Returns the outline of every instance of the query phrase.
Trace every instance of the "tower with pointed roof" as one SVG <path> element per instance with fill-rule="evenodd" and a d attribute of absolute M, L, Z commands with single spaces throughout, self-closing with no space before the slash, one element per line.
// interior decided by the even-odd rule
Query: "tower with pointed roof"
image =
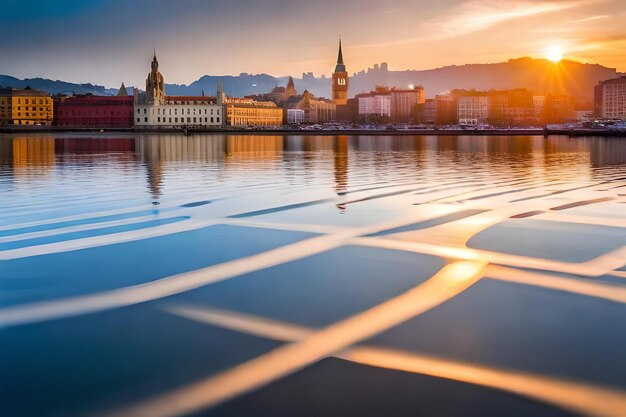
<path fill-rule="evenodd" d="M 349 79 L 343 59 L 341 38 L 339 41 L 339 49 L 336 67 L 332 75 L 332 95 L 333 103 L 338 106 L 348 105 L 348 87 Z"/>
<path fill-rule="evenodd" d="M 159 71 L 159 66 L 158 61 L 156 56 L 156 52 L 154 52 L 153 59 L 151 65 L 151 71 L 148 75 L 146 81 L 146 93 L 148 101 L 155 103 L 161 103 L 164 99 L 165 96 L 164 91 L 164 80 L 162 75 Z"/>
<path fill-rule="evenodd" d="M 119 90 L 118 91 L 117 96 L 124 97 L 128 96 L 128 92 L 126 87 L 125 86 L 123 82 L 122 83 Z"/>
<path fill-rule="evenodd" d="M 288 99 L 288 98 L 296 95 L 297 93 L 295 88 L 295 84 L 293 78 L 290 76 L 288 80 L 288 81 L 285 93 L 286 99 Z"/>

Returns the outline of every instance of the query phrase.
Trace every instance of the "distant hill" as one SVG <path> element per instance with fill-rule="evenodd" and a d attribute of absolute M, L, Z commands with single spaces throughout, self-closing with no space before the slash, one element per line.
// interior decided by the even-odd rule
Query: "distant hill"
<path fill-rule="evenodd" d="M 404 89 L 411 85 L 424 85 L 427 97 L 433 97 L 437 94 L 454 89 L 474 89 L 478 90 L 524 88 L 539 92 L 566 93 L 580 98 L 590 106 L 593 96 L 593 88 L 599 81 L 614 78 L 620 75 L 615 69 L 595 64 L 585 64 L 565 60 L 557 64 L 544 59 L 520 58 L 501 63 L 489 64 L 471 64 L 459 66 L 449 66 L 428 70 L 390 71 L 386 64 L 376 65 L 372 68 L 353 74 L 350 79 L 350 95 L 373 90 L 378 85 L 396 86 Z M 288 77 L 273 77 L 266 74 L 252 75 L 243 73 L 238 76 L 204 76 L 189 85 L 166 85 L 166 93 L 171 95 L 186 94 L 200 94 L 203 89 L 207 95 L 213 95 L 221 78 L 227 94 L 237 96 L 266 92 L 278 85 L 286 85 Z M 331 80 L 325 76 L 315 78 L 311 73 L 304 73 L 301 78 L 294 78 L 297 90 L 301 92 L 307 89 L 317 96 L 331 97 Z"/>
<path fill-rule="evenodd" d="M 428 70 L 390 71 L 386 64 L 376 65 L 372 68 L 354 74 L 350 79 L 350 95 L 370 91 L 378 85 L 385 85 L 406 88 L 411 84 L 424 86 L 427 97 L 433 97 L 437 94 L 457 88 L 482 90 L 495 89 L 526 88 L 539 92 L 567 93 L 579 97 L 589 105 L 592 100 L 594 87 L 598 82 L 619 76 L 616 69 L 594 64 L 584 64 L 566 60 L 556 64 L 544 59 L 520 58 L 501 63 L 487 64 L 470 64 L 458 66 L 449 66 Z M 243 73 L 236 76 L 223 76 L 205 75 L 188 85 L 166 84 L 165 89 L 167 95 L 201 95 L 203 90 L 206 95 L 215 95 L 218 82 L 222 80 L 227 95 L 240 96 L 268 92 L 278 85 L 286 85 L 288 77 L 276 77 L 265 74 L 251 74 Z M 52 93 L 90 93 L 100 95 L 115 95 L 118 89 L 89 84 L 77 84 L 38 78 L 22 80 L 12 77 L 0 76 L 0 84 L 9 87 L 22 87 L 29 86 Z M 325 76 L 315 77 L 310 73 L 304 73 L 301 78 L 294 78 L 297 90 L 302 92 L 306 89 L 321 97 L 331 97 L 331 80 Z M 164 69 L 164 76 L 167 81 L 167 69 Z"/>
<path fill-rule="evenodd" d="M 107 88 L 103 86 L 95 85 L 89 83 L 83 84 L 72 83 L 58 80 L 53 80 L 41 78 L 29 78 L 21 80 L 14 77 L 4 75 L 0 75 L 0 85 L 5 87 L 22 88 L 29 86 L 34 89 L 45 91 L 51 94 L 86 94 L 90 93 L 96 95 L 112 95 L 117 94 L 119 88 Z"/>

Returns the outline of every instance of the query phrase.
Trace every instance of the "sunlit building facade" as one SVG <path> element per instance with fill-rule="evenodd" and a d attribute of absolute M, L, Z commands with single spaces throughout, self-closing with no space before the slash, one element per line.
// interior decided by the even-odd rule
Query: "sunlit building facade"
<path fill-rule="evenodd" d="M 489 98 L 485 95 L 478 93 L 473 93 L 475 94 L 463 96 L 458 99 L 457 110 L 457 116 L 459 124 L 482 124 L 486 123 L 489 116 Z"/>
<path fill-rule="evenodd" d="M 270 102 L 261 102 L 246 98 L 226 98 L 224 105 L 225 109 L 227 124 L 231 126 L 279 126 L 283 124 L 283 109 L 277 107 L 276 103 Z"/>
<path fill-rule="evenodd" d="M 32 88 L 28 87 L 23 89 L 10 88 L 4 89 L 0 89 L 0 124 L 5 125 L 37 125 L 48 126 L 52 125 L 53 119 L 53 101 L 49 94 L 41 91 L 30 89 Z"/>
<path fill-rule="evenodd" d="M 300 95 L 297 100 L 289 104 L 288 112 L 287 115 L 288 123 L 298 123 L 289 120 L 289 110 L 301 110 L 303 120 L 299 123 L 305 123 L 309 124 L 330 122 L 331 121 L 336 120 L 336 110 L 337 106 L 331 101 L 323 98 L 317 98 L 307 90 L 305 90 L 301 97 Z M 291 118 L 295 117 L 296 113 L 293 113 Z"/>
<path fill-rule="evenodd" d="M 410 122 L 416 120 L 417 106 L 425 103 L 426 98 L 424 88 L 421 86 L 416 86 L 409 89 L 400 89 L 392 88 L 390 92 L 390 116 L 393 122 Z"/>
<path fill-rule="evenodd" d="M 598 117 L 609 119 L 617 119 L 626 120 L 626 76 L 621 77 L 601 82 L 595 89 L 595 112 Z"/>
<path fill-rule="evenodd" d="M 385 122 L 390 120 L 391 116 L 391 93 L 388 87 L 378 86 L 374 91 L 367 93 L 357 94 L 356 98 L 358 102 L 358 116 L 361 121 L 370 122 Z"/>

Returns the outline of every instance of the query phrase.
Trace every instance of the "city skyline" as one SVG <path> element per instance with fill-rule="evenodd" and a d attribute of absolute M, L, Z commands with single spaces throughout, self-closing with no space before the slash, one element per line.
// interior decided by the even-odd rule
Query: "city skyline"
<path fill-rule="evenodd" d="M 37 1 L 28 3 L 9 0 L 0 22 L 13 34 L 27 23 L 30 30 L 0 40 L 0 51 L 14 58 L 0 62 L 0 73 L 20 78 L 39 77 L 76 82 L 90 82 L 112 87 L 123 81 L 128 85 L 141 85 L 146 60 L 151 57 L 155 46 L 171 83 L 187 84 L 206 74 L 219 75 L 246 73 L 265 73 L 277 76 L 296 75 L 306 72 L 330 76 L 335 64 L 337 38 L 341 35 L 344 42 L 344 56 L 350 63 L 350 74 L 382 61 L 388 62 L 391 70 L 411 69 L 420 70 L 456 64 L 502 62 L 522 56 L 557 59 L 561 51 L 564 58 L 582 62 L 596 63 L 625 71 L 626 59 L 621 52 L 626 44 L 626 36 L 619 24 L 626 12 L 626 4 L 615 0 L 543 1 L 471 1 L 447 0 L 436 5 L 404 0 L 382 2 L 344 2 L 327 7 L 323 4 L 297 1 L 285 4 L 277 0 L 250 2 L 233 1 L 226 3 L 187 1 L 183 8 L 165 2 L 147 3 L 140 0 L 129 6 L 119 1 Z M 365 30 L 362 22 L 376 21 Z M 304 29 L 316 36 L 301 36 Z M 523 29 L 524 37 L 513 37 Z M 395 31 L 387 30 L 392 23 Z"/>

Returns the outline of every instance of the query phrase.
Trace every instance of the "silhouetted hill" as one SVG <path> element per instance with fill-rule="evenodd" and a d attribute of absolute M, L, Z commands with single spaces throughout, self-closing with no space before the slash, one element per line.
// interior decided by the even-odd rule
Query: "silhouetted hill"
<path fill-rule="evenodd" d="M 581 98 L 589 104 L 592 99 L 594 86 L 600 81 L 618 76 L 617 70 L 596 64 L 586 64 L 570 61 L 563 61 L 557 64 L 544 59 L 518 58 L 503 63 L 485 64 L 470 64 L 458 66 L 449 66 L 428 70 L 389 71 L 386 64 L 376 65 L 372 68 L 353 74 L 350 80 L 350 95 L 373 90 L 378 84 L 405 88 L 412 84 L 424 86 L 427 97 L 433 97 L 439 93 L 455 89 L 475 89 L 479 90 L 525 88 L 540 92 L 567 93 Z M 251 74 L 243 73 L 237 76 L 219 76 L 205 75 L 188 85 L 166 84 L 165 89 L 167 95 L 199 95 L 204 91 L 206 95 L 215 95 L 218 83 L 221 79 L 228 96 L 242 96 L 268 92 L 278 85 L 286 85 L 288 77 L 275 77 L 265 74 Z M 53 93 L 89 93 L 101 95 L 115 95 L 118 89 L 89 84 L 78 84 L 37 78 L 21 80 L 7 76 L 0 76 L 0 85 L 23 88 L 27 86 Z M 331 80 L 325 76 L 315 77 L 310 73 L 304 73 L 301 78 L 294 78 L 297 91 L 302 92 L 306 89 L 320 97 L 331 97 Z M 167 81 L 167 69 L 164 69 L 164 76 Z"/>
<path fill-rule="evenodd" d="M 486 64 L 471 64 L 459 66 L 450 66 L 424 71 L 387 71 L 384 64 L 356 74 L 350 79 L 351 95 L 363 91 L 369 91 L 377 84 L 402 87 L 412 84 L 425 86 L 427 97 L 434 97 L 436 94 L 454 89 L 475 89 L 480 90 L 522 88 L 526 88 L 539 92 L 565 93 L 591 100 L 594 86 L 600 81 L 616 77 L 617 73 L 615 69 L 595 64 L 585 64 L 564 60 L 557 64 L 544 59 L 521 58 L 510 60 L 506 63 Z"/>
<path fill-rule="evenodd" d="M 538 92 L 564 93 L 573 95 L 591 103 L 594 87 L 598 82 L 618 76 L 616 69 L 610 68 L 595 64 L 584 64 L 572 61 L 562 61 L 557 64 L 544 59 L 520 58 L 503 63 L 487 64 L 470 64 L 459 66 L 448 66 L 435 69 L 419 71 L 390 71 L 386 64 L 376 65 L 372 68 L 353 74 L 350 80 L 350 95 L 373 90 L 378 85 L 396 86 L 404 89 L 412 84 L 424 86 L 427 97 L 433 97 L 439 93 L 455 89 L 475 89 L 479 90 L 525 88 Z M 288 77 L 273 77 L 266 74 L 252 75 L 243 73 L 238 76 L 204 76 L 189 85 L 166 85 L 166 93 L 171 95 L 184 94 L 200 94 L 203 89 L 206 94 L 214 94 L 219 80 L 223 80 L 225 90 L 228 95 L 241 96 L 269 91 L 277 85 L 286 85 Z M 294 78 L 297 91 L 302 92 L 306 89 L 320 97 L 331 97 L 331 83 L 329 78 L 323 76 L 318 78 L 309 73 L 304 73 L 301 78 Z"/>
<path fill-rule="evenodd" d="M 109 89 L 103 86 L 95 85 L 89 83 L 83 84 L 72 83 L 58 80 L 53 80 L 41 78 L 29 78 L 21 80 L 14 77 L 4 75 L 0 75 L 0 85 L 13 88 L 24 88 L 28 86 L 34 89 L 45 91 L 51 94 L 56 94 L 60 93 L 65 94 L 86 94 L 90 93 L 96 95 L 112 95 L 117 93 L 118 89 Z"/>

